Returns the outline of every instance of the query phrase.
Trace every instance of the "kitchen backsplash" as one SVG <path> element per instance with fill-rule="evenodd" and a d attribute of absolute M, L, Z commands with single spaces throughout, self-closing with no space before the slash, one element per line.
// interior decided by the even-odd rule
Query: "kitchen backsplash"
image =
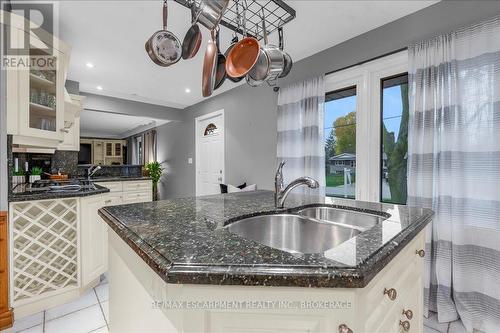
<path fill-rule="evenodd" d="M 135 165 L 107 166 L 101 165 L 101 169 L 94 175 L 95 178 L 102 177 L 138 177 L 142 176 L 142 165 Z M 79 165 L 77 174 L 81 177 L 86 176 L 89 165 Z"/>

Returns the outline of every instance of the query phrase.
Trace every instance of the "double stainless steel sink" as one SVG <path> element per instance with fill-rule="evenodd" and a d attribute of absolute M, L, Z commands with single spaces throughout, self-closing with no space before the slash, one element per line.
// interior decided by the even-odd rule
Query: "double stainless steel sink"
<path fill-rule="evenodd" d="M 386 218 L 379 215 L 325 206 L 300 208 L 293 213 L 270 214 L 254 216 L 241 219 L 224 226 L 231 232 L 240 236 L 274 248 L 293 253 L 302 253 L 306 254 L 321 253 L 333 248 L 380 223 Z"/>

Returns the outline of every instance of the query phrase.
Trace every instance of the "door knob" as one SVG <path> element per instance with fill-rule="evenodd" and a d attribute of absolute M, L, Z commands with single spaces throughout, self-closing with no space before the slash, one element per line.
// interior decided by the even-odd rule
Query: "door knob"
<path fill-rule="evenodd" d="M 384 295 L 387 295 L 390 300 L 393 301 L 397 298 L 397 291 L 393 288 L 389 288 L 391 289 L 384 288 Z"/>
<path fill-rule="evenodd" d="M 337 332 L 342 333 L 353 333 L 353 332 L 347 325 L 343 324 L 342 323 L 339 327 L 339 331 Z"/>
<path fill-rule="evenodd" d="M 403 310 L 402 314 L 405 315 L 408 320 L 411 320 L 413 318 L 413 314 L 412 310 L 409 309 L 405 310 L 403 308 Z"/>
<path fill-rule="evenodd" d="M 410 322 L 408 321 L 401 321 L 401 319 L 399 324 L 405 332 L 409 331 L 411 326 Z"/>
<path fill-rule="evenodd" d="M 425 251 L 422 249 L 418 250 L 417 249 L 415 253 L 419 256 L 423 258 L 425 255 Z"/>

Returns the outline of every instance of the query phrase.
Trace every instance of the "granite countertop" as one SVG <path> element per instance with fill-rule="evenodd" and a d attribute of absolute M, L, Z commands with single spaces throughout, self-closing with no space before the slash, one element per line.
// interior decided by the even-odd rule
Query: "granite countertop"
<path fill-rule="evenodd" d="M 50 199 L 54 199 L 76 197 L 82 197 L 99 194 L 106 193 L 110 191 L 108 188 L 97 185 L 95 185 L 95 189 L 84 188 L 77 191 L 31 191 L 27 188 L 30 184 L 18 184 L 9 195 L 9 202 L 30 201 Z"/>
<path fill-rule="evenodd" d="M 114 231 L 167 283 L 192 284 L 283 286 L 335 288 L 362 288 L 409 243 L 431 220 L 433 211 L 426 209 L 388 204 L 362 202 L 344 199 L 290 195 L 283 210 L 276 210 L 274 206 L 273 193 L 269 191 L 257 191 L 187 198 L 107 207 L 99 209 L 99 214 Z M 281 251 L 233 234 L 224 226 L 244 215 L 255 215 L 272 212 L 294 211 L 301 206 L 323 204 L 328 201 L 332 206 L 364 212 L 376 212 L 387 219 L 334 248 L 319 254 L 300 254 Z"/>

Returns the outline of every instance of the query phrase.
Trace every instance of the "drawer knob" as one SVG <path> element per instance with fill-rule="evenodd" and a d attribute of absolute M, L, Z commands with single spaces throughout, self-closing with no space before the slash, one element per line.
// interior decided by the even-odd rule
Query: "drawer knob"
<path fill-rule="evenodd" d="M 353 333 L 353 332 L 347 325 L 343 324 L 342 323 L 339 327 L 339 333 Z"/>
<path fill-rule="evenodd" d="M 401 319 L 399 324 L 405 332 L 409 331 L 411 326 L 409 321 L 401 321 Z"/>
<path fill-rule="evenodd" d="M 418 250 L 417 249 L 415 253 L 419 256 L 423 258 L 425 255 L 425 251 L 422 249 Z"/>
<path fill-rule="evenodd" d="M 412 310 L 409 309 L 405 310 L 403 309 L 402 315 L 403 313 L 404 317 L 405 315 L 407 319 L 410 320 L 413 318 L 413 314 Z"/>
<path fill-rule="evenodd" d="M 397 291 L 393 288 L 389 288 L 391 289 L 384 288 L 384 295 L 387 295 L 390 300 L 393 301 L 397 298 Z"/>
<path fill-rule="evenodd" d="M 5 272 L 5 270 L 4 269 L 0 269 L 0 274 L 6 273 Z"/>

